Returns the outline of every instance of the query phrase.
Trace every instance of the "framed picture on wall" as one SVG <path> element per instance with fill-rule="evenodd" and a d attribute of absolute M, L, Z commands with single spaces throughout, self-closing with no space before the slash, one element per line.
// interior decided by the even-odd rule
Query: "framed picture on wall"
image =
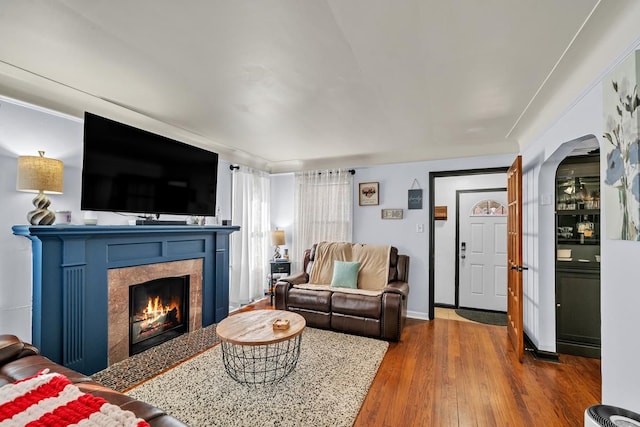
<path fill-rule="evenodd" d="M 381 214 L 381 218 L 384 219 L 403 219 L 403 209 L 382 209 Z"/>
<path fill-rule="evenodd" d="M 379 182 L 366 182 L 364 183 L 359 183 L 359 206 L 373 206 L 379 204 Z"/>
<path fill-rule="evenodd" d="M 422 193 L 422 189 L 409 189 L 408 192 L 408 209 L 422 209 L 423 197 Z"/>

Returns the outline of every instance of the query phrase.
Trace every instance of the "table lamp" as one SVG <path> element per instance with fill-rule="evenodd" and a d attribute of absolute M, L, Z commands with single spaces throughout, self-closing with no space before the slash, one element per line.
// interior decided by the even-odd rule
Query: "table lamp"
<path fill-rule="evenodd" d="M 44 194 L 62 194 L 63 188 L 63 178 L 64 174 L 62 161 L 44 157 L 44 151 L 39 151 L 39 156 L 18 156 L 17 183 L 16 187 L 18 191 L 33 192 L 38 193 L 33 200 L 34 209 L 27 214 L 27 218 L 32 225 L 50 225 L 54 223 L 55 219 L 55 214 L 47 209 L 50 205 L 50 199 Z"/>
<path fill-rule="evenodd" d="M 285 235 L 284 230 L 279 230 L 277 229 L 271 232 L 271 239 L 274 246 L 274 250 L 273 259 L 277 260 L 281 259 L 280 249 L 279 246 L 285 244 Z"/>

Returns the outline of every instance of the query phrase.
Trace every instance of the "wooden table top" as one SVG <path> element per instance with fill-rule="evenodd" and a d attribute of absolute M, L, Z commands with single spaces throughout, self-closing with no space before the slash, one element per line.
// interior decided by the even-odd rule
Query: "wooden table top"
<path fill-rule="evenodd" d="M 221 340 L 230 343 L 240 345 L 263 345 L 272 344 L 290 339 L 302 333 L 306 325 L 306 321 L 302 316 L 292 312 L 280 310 L 253 310 L 229 316 L 221 321 L 216 327 L 216 331 Z M 289 328 L 285 330 L 273 330 L 273 324 L 276 319 L 289 320 L 290 324 Z"/>

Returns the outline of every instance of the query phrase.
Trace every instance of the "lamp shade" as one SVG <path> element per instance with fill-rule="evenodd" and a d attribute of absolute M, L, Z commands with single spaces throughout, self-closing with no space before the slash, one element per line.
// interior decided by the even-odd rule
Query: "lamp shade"
<path fill-rule="evenodd" d="M 16 189 L 20 191 L 35 192 L 41 192 L 52 194 L 62 194 L 64 177 L 63 166 L 63 162 L 59 160 L 44 157 L 44 152 L 40 151 L 40 156 L 18 156 L 17 181 Z"/>
<path fill-rule="evenodd" d="M 285 243 L 285 235 L 284 230 L 275 230 L 271 232 L 271 236 L 272 244 L 277 246 L 286 244 Z"/>

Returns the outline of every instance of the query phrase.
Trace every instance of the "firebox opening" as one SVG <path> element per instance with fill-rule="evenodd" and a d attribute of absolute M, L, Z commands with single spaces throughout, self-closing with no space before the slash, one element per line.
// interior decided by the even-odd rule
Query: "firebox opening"
<path fill-rule="evenodd" d="M 189 276 L 169 277 L 154 280 L 134 285 L 129 287 L 129 356 L 134 355 L 182 334 L 188 330 L 189 308 Z"/>

